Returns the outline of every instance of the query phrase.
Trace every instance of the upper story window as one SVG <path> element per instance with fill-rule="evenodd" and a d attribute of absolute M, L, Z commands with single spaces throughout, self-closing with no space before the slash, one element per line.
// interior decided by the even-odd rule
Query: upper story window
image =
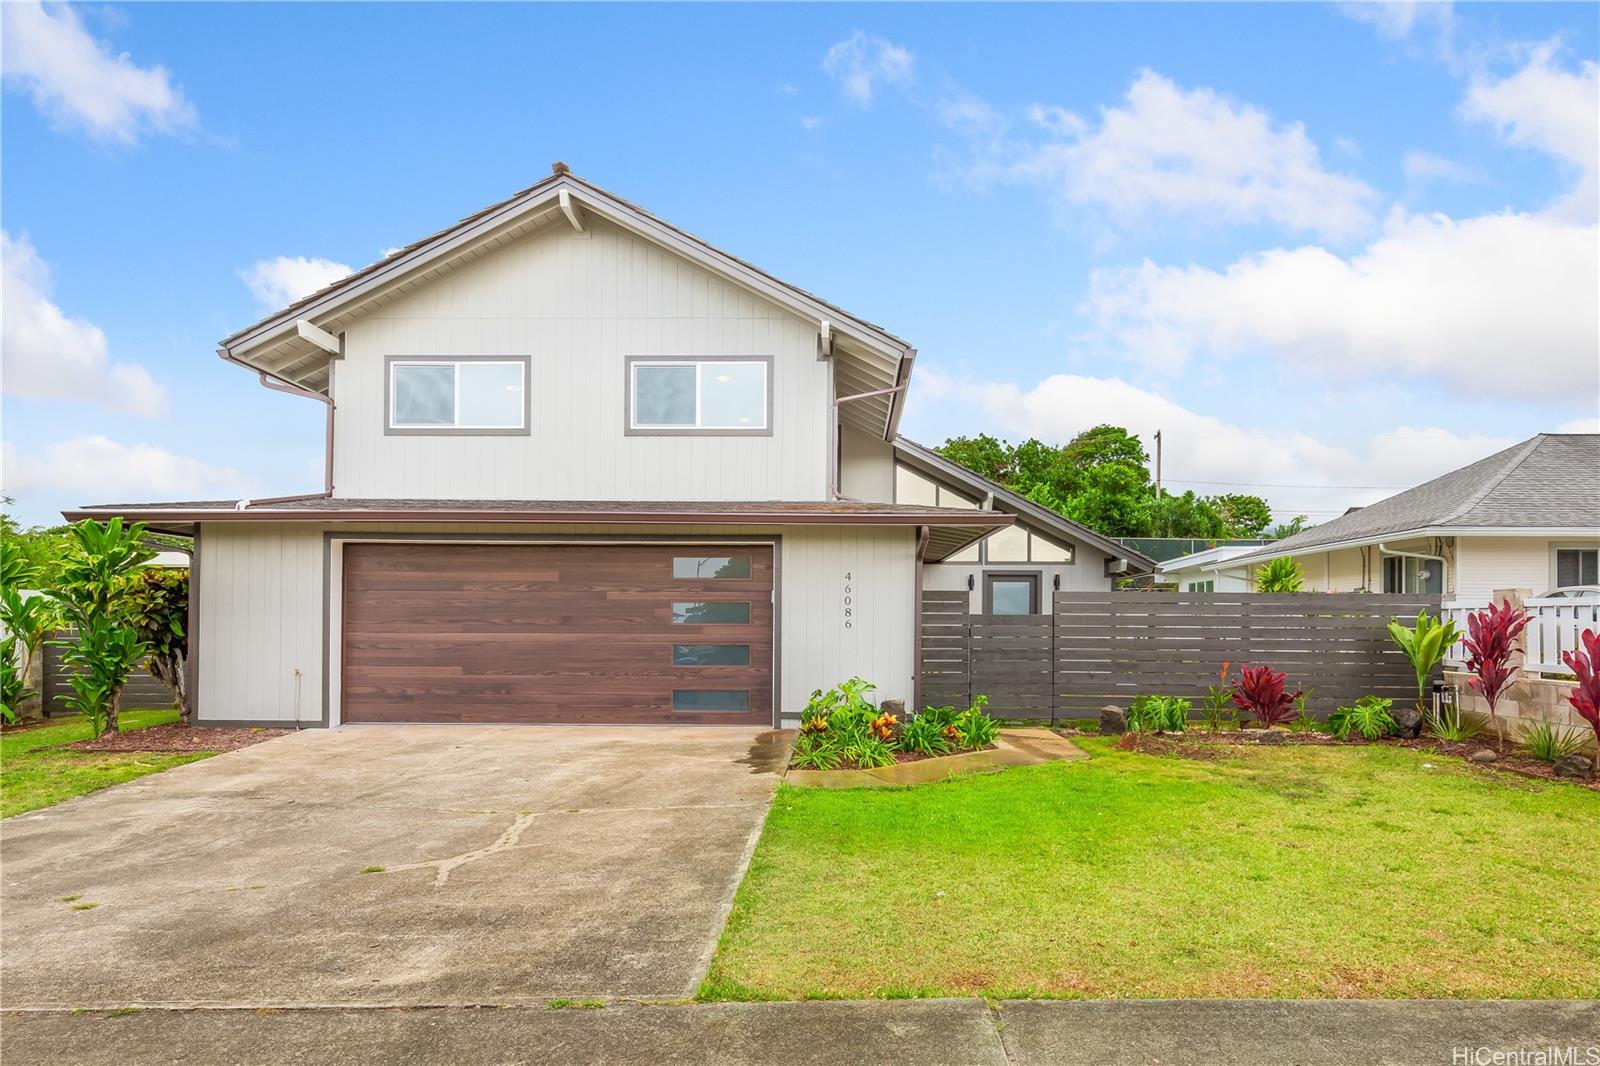
<path fill-rule="evenodd" d="M 646 434 L 686 433 L 728 435 L 770 433 L 770 359 L 742 358 L 688 359 L 684 360 L 635 358 L 628 361 L 628 432 Z"/>
<path fill-rule="evenodd" d="M 528 432 L 527 357 L 393 358 L 388 359 L 387 431 L 395 433 L 453 433 L 512 434 Z"/>

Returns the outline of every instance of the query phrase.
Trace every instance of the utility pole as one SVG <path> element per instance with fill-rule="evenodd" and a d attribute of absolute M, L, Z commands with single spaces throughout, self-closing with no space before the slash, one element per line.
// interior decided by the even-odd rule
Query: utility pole
<path fill-rule="evenodd" d="M 1162 433 L 1159 429 L 1154 436 L 1156 452 L 1155 486 L 1158 500 L 1162 497 Z"/>

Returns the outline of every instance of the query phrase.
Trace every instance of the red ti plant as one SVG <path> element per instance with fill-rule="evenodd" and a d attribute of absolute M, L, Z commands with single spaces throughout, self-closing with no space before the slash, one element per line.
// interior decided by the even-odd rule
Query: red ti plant
<path fill-rule="evenodd" d="M 1590 724 L 1596 735 L 1597 751 L 1595 759 L 1595 770 L 1600 773 L 1600 634 L 1592 630 L 1584 630 L 1580 636 L 1581 650 L 1567 651 L 1562 654 L 1563 661 L 1574 673 L 1577 679 L 1577 686 L 1569 695 L 1568 699 L 1580 716 Z"/>
<path fill-rule="evenodd" d="M 1290 718 L 1294 710 L 1295 701 L 1304 692 L 1285 693 L 1286 674 L 1273 671 L 1269 666 L 1247 666 L 1242 668 L 1239 679 L 1232 690 L 1232 700 L 1238 707 L 1252 715 L 1262 727 L 1272 727 Z"/>
<path fill-rule="evenodd" d="M 1481 694 L 1488 704 L 1497 737 L 1497 747 L 1503 750 L 1504 736 L 1497 719 L 1497 701 L 1513 680 L 1517 670 L 1509 663 L 1516 650 L 1516 641 L 1530 621 L 1527 614 L 1504 600 L 1499 604 L 1468 614 L 1468 634 L 1463 643 L 1468 655 L 1467 672 L 1473 675 L 1468 682 L 1470 687 Z"/>

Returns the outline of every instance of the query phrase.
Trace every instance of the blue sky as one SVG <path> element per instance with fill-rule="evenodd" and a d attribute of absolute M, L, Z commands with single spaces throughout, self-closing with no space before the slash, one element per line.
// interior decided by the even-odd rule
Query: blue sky
<path fill-rule="evenodd" d="M 5 232 L 4 489 L 26 522 L 82 502 L 276 494 L 320 488 L 320 407 L 271 393 L 214 355 L 215 341 L 294 295 L 540 179 L 553 159 L 724 248 L 909 338 L 921 353 L 904 431 L 931 444 L 961 432 L 1062 439 L 1101 420 L 1164 433 L 1168 483 L 1212 493 L 1252 484 L 1282 513 L 1326 517 L 1544 430 L 1593 430 L 1600 407 L 1596 248 L 1597 26 L 1593 5 L 572 6 L 16 4 L 5 7 L 1 226 Z"/>

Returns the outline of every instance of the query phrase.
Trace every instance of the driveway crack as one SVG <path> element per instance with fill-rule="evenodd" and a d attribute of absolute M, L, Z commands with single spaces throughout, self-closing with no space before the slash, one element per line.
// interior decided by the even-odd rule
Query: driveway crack
<path fill-rule="evenodd" d="M 520 837 L 536 817 L 532 811 L 516 814 L 511 824 L 495 841 L 485 847 L 461 853 L 447 858 L 428 860 L 385 869 L 384 873 L 431 868 L 436 870 L 434 882 L 435 887 L 441 887 L 447 884 L 451 873 L 457 868 L 501 852 L 517 847 Z"/>

